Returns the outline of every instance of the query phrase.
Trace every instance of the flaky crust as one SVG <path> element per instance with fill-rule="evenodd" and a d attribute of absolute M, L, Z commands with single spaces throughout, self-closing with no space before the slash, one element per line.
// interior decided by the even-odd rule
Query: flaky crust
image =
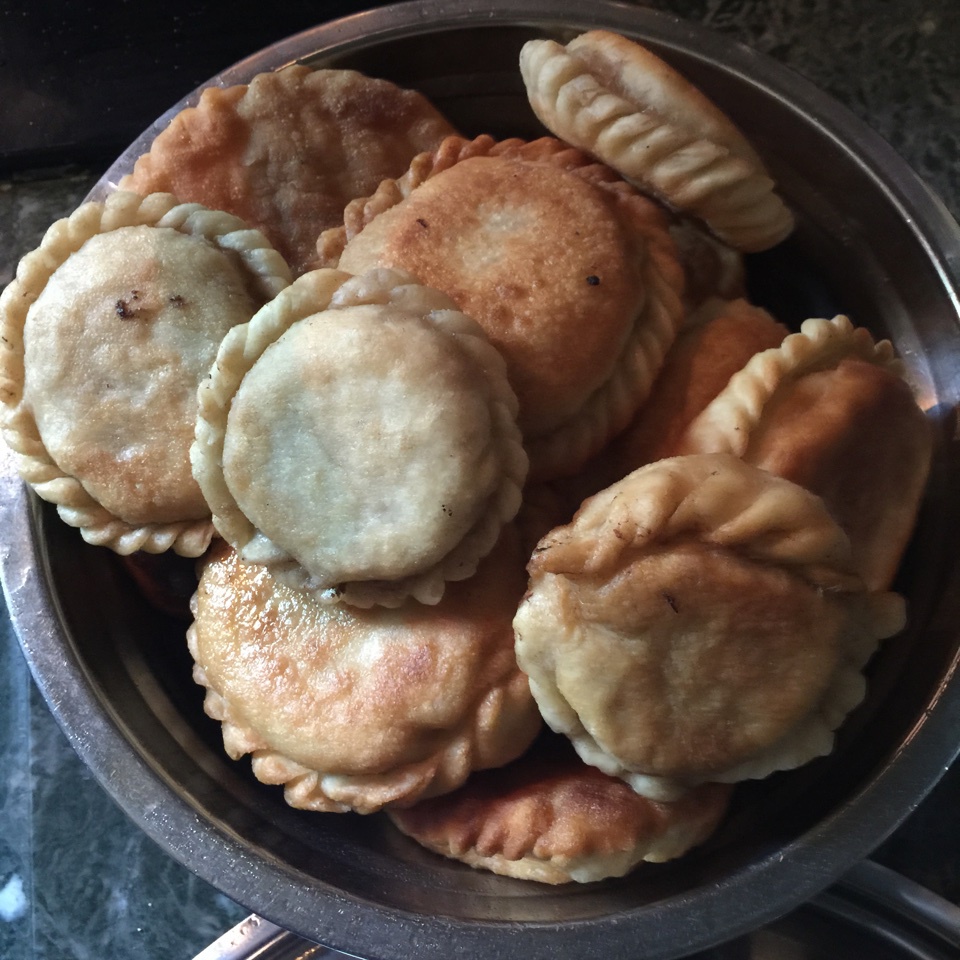
<path fill-rule="evenodd" d="M 254 774 L 265 783 L 282 784 L 291 806 L 319 811 L 364 813 L 454 789 L 474 770 L 506 763 L 527 748 L 541 726 L 526 680 L 516 665 L 510 622 L 524 588 L 523 560 L 513 531 L 508 529 L 496 550 L 470 580 L 453 585 L 435 607 L 409 600 L 396 610 L 322 605 L 309 593 L 284 587 L 265 567 L 245 563 L 223 544 L 207 559 L 192 606 L 195 619 L 187 634 L 195 665 L 194 680 L 206 688 L 205 711 L 221 722 L 225 751 L 234 759 L 251 753 Z"/>
<path fill-rule="evenodd" d="M 725 454 L 671 458 L 641 469 L 584 503 L 571 524 L 549 534 L 532 554 L 530 589 L 514 620 L 518 658 L 548 725 L 570 737 L 582 758 L 608 773 L 623 777 L 639 792 L 655 798 L 672 798 L 689 785 L 709 780 L 730 782 L 796 766 L 831 750 L 833 730 L 865 694 L 861 668 L 881 640 L 904 626 L 903 601 L 894 594 L 867 594 L 853 570 L 848 539 L 815 495 Z"/>
<path fill-rule="evenodd" d="M 584 33 L 565 46 L 547 39 L 529 40 L 521 50 L 520 67 L 533 111 L 554 135 L 597 156 L 631 181 L 678 209 L 700 218 L 721 240 L 742 251 L 760 251 L 781 242 L 793 228 L 793 216 L 774 191 L 774 185 L 757 154 L 731 121 L 694 86 L 653 53 L 638 44 L 610 32 L 597 30 Z"/>
<path fill-rule="evenodd" d="M 170 549 L 188 556 L 200 555 L 214 532 L 206 506 L 187 469 L 199 372 L 213 357 L 228 316 L 240 323 L 290 282 L 289 269 L 264 236 L 235 217 L 194 204 L 180 204 L 172 195 L 116 192 L 103 203 L 88 203 L 50 227 L 39 248 L 22 259 L 15 278 L 0 298 L 0 396 L 4 439 L 17 456 L 20 473 L 41 497 L 55 504 L 62 520 L 79 529 L 86 540 L 126 555 L 136 550 L 158 553 Z M 145 237 L 152 229 L 163 242 L 173 233 L 196 242 L 198 253 L 214 263 L 202 289 L 184 290 L 151 261 L 131 264 L 129 275 L 124 272 L 129 251 L 118 237 Z M 90 260 L 88 241 L 106 249 L 107 261 L 86 263 L 76 281 L 83 289 L 60 289 L 60 279 L 76 254 Z M 139 473 L 113 448 L 127 442 L 145 446 L 145 464 L 162 463 L 167 474 Z M 194 303 L 216 295 L 217 281 L 230 297 L 207 334 L 203 317 L 194 315 Z M 59 455 L 81 464 L 76 475 L 57 461 L 46 445 L 38 418 L 57 422 Z M 77 386 L 86 399 L 78 417 L 70 412 L 80 393 L 59 396 L 83 372 Z M 43 341 L 30 346 L 28 327 L 39 324 Z M 108 417 L 118 421 L 113 434 L 99 438 Z M 189 316 L 195 330 L 178 334 Z M 166 303 L 165 284 L 179 292 Z M 73 357 L 72 368 L 54 367 Z M 51 303 L 42 295 L 53 288 Z"/>
<path fill-rule="evenodd" d="M 197 104 L 178 113 L 121 183 L 121 187 L 146 192 L 163 191 L 233 213 L 263 230 L 299 275 L 314 265 L 316 237 L 322 230 L 340 223 L 346 202 L 370 194 L 383 179 L 400 175 L 415 155 L 433 148 L 454 129 L 421 94 L 351 70 L 314 69 L 296 64 L 275 72 L 257 75 L 248 85 L 204 89 Z"/>
<path fill-rule="evenodd" d="M 254 317 L 225 337 L 210 377 L 200 387 L 196 443 L 192 450 L 193 471 L 212 509 L 217 531 L 249 561 L 267 564 L 286 584 L 313 591 L 326 602 L 397 605 L 411 595 L 426 603 L 437 603 L 448 581 L 469 578 L 518 508 L 527 465 L 515 419 L 517 402 L 507 382 L 503 362 L 478 327 L 444 296 L 399 271 L 374 270 L 359 277 L 327 268 L 304 275 Z"/>
<path fill-rule="evenodd" d="M 595 881 L 628 873 L 642 861 L 661 863 L 683 855 L 711 835 L 726 812 L 731 791 L 728 785 L 705 784 L 672 803 L 655 802 L 636 793 L 624 782 L 585 764 L 557 738 L 540 738 L 528 752 L 505 767 L 473 774 L 463 786 L 450 794 L 421 801 L 408 808 L 388 811 L 391 820 L 401 831 L 434 852 L 501 875 L 552 884 Z"/>
<path fill-rule="evenodd" d="M 497 141 L 485 135 L 472 141 L 449 137 L 435 153 L 419 156 L 404 177 L 383 183 L 372 197 L 349 204 L 342 228 L 320 236 L 320 261 L 355 272 L 377 265 L 402 267 L 446 293 L 479 323 L 503 355 L 521 406 L 519 417 L 535 479 L 573 471 L 620 429 L 645 397 L 682 319 L 683 276 L 663 211 L 637 194 L 612 171 L 555 139 Z"/>

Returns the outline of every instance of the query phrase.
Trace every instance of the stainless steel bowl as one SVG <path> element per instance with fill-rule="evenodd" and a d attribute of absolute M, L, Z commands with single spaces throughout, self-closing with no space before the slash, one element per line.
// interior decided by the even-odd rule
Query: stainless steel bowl
<path fill-rule="evenodd" d="M 726 940 L 786 912 L 824 888 L 890 834 L 932 786 L 960 747 L 960 683 L 953 679 L 958 657 L 958 455 L 953 423 L 960 383 L 960 231 L 945 210 L 889 147 L 847 111 L 787 69 L 749 50 L 674 18 L 623 4 L 537 1 L 483 4 L 427 0 L 356 15 L 309 31 L 245 60 L 213 81 L 226 86 L 294 60 L 356 68 L 423 90 L 465 133 L 537 134 L 515 66 L 521 43 L 532 36 L 565 37 L 598 25 L 641 39 L 698 83 L 734 118 L 762 151 L 800 217 L 796 235 L 775 251 L 749 258 L 753 296 L 789 322 L 840 311 L 894 341 L 940 437 L 929 493 L 898 585 L 910 601 L 910 627 L 886 644 L 871 665 L 869 698 L 844 726 L 832 756 L 739 789 L 731 816 L 710 843 L 674 864 L 644 866 L 626 879 L 557 889 L 487 875 L 435 857 L 394 832 L 383 818 L 310 814 L 286 808 L 279 790 L 255 782 L 246 763 L 225 758 L 216 725 L 202 714 L 202 691 L 191 682 L 182 622 L 155 613 L 138 600 L 121 563 L 107 551 L 89 547 L 21 486 L 7 460 L 0 471 L 2 569 L 10 610 L 37 682 L 75 748 L 125 811 L 174 857 L 253 911 L 303 936 L 363 957 L 399 960 L 408 956 L 547 959 L 562 956 L 675 957 Z M 115 163 L 95 192 L 108 191 L 168 118 L 167 114 Z"/>

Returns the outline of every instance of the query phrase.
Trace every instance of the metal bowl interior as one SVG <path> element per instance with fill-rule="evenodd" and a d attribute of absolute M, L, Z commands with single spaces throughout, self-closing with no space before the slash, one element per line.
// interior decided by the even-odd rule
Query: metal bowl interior
<path fill-rule="evenodd" d="M 645 865 L 625 879 L 556 889 L 487 875 L 427 853 L 394 831 L 384 818 L 309 814 L 287 808 L 278 789 L 256 783 L 246 762 L 233 763 L 223 754 L 218 725 L 203 715 L 201 689 L 193 684 L 182 622 L 145 606 L 116 556 L 88 545 L 19 484 L 8 461 L 2 467 L 3 575 L 11 613 L 37 682 L 76 749 L 126 812 L 178 860 L 249 908 L 298 934 L 361 957 L 401 960 L 414 949 L 425 957 L 544 957 L 600 954 L 671 958 L 726 940 L 787 911 L 825 887 L 893 830 L 931 788 L 960 745 L 960 685 L 952 680 L 958 657 L 957 480 L 959 463 L 952 429 L 960 382 L 960 231 L 947 213 L 889 147 L 849 113 L 800 78 L 768 59 L 674 18 L 615 3 L 579 4 L 539 0 L 486 6 L 428 1 L 371 11 L 316 28 L 253 56 L 214 80 L 225 86 L 298 59 L 317 65 L 351 67 L 423 90 L 464 133 L 531 136 L 541 132 L 526 103 L 516 64 L 521 43 L 533 36 L 567 37 L 590 27 L 605 26 L 646 42 L 711 95 L 756 143 L 799 216 L 798 232 L 776 250 L 748 258 L 752 295 L 788 323 L 839 312 L 893 340 L 940 438 L 928 495 L 897 586 L 910 602 L 910 627 L 885 645 L 869 666 L 869 697 L 841 729 L 834 754 L 798 770 L 739 787 L 730 817 L 709 843 L 673 864 Z M 193 101 L 196 93 L 159 120 L 105 173 L 97 192 L 109 191 L 175 110 Z"/>

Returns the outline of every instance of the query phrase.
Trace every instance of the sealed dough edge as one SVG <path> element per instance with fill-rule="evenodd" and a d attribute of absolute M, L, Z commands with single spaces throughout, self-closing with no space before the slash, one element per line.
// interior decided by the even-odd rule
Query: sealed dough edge
<path fill-rule="evenodd" d="M 440 293 L 423 286 L 404 271 L 376 269 L 358 276 L 326 268 L 303 275 L 250 322 L 225 338 L 216 365 L 200 390 L 196 440 L 191 451 L 194 473 L 212 507 L 217 531 L 249 561 L 269 565 L 286 584 L 313 591 L 326 602 L 344 601 L 363 608 L 376 604 L 396 606 L 412 595 L 424 603 L 437 603 L 447 582 L 472 576 L 479 560 L 491 550 L 504 524 L 515 516 L 528 465 L 516 421 L 516 399 L 507 382 L 502 359 L 474 322 Z M 324 509 L 340 509 L 327 498 L 303 506 L 303 523 L 293 535 L 287 523 L 275 521 L 276 541 L 246 511 L 257 507 L 249 491 L 239 486 L 241 474 L 230 469 L 234 410 L 247 378 L 260 362 L 306 324 L 347 315 L 350 310 L 380 307 L 422 325 L 459 357 L 480 387 L 467 383 L 465 400 L 488 411 L 476 437 L 465 438 L 467 461 L 481 463 L 484 477 L 454 471 L 453 479 L 462 489 L 473 523 L 464 531 L 461 513 L 443 503 L 443 516 L 431 515 L 430 521 L 440 532 L 441 550 L 420 541 L 416 528 L 404 514 L 407 474 L 429 477 L 431 463 L 416 461 L 421 454 L 415 436 L 402 433 L 389 449 L 402 460 L 386 464 L 378 474 L 364 459 L 366 473 L 377 486 L 369 512 L 361 475 L 355 482 L 341 475 L 359 455 L 376 458 L 376 444 L 371 442 L 359 453 L 342 445 L 335 451 L 331 483 L 349 487 L 356 510 L 324 515 Z M 386 567 L 359 565 L 357 574 L 349 564 L 359 554 L 376 550 L 378 534 L 398 540 L 396 561 L 391 564 L 388 538 Z M 261 490 L 252 492 L 262 505 L 272 497 L 266 481 L 253 475 L 242 480 L 260 484 Z M 430 401 L 432 385 L 427 378 L 417 385 L 418 395 L 400 402 Z M 380 367 L 402 366 L 399 354 L 379 358 Z M 274 484 L 274 494 L 286 505 L 289 484 Z M 309 401 L 322 406 L 325 397 L 316 393 Z M 324 467 L 303 463 L 304 474 Z M 281 445 L 270 457 L 284 459 L 282 440 Z M 300 527 L 314 540 L 305 547 Z M 350 549 L 336 550 L 337 535 Z M 319 449 L 330 440 L 317 433 Z M 409 490 L 411 501 L 422 495 L 420 490 Z M 416 418 L 418 410 L 412 409 L 405 422 Z M 311 554 L 313 541 L 321 545 Z"/>
<path fill-rule="evenodd" d="M 162 227 L 203 240 L 239 261 L 251 289 L 265 302 L 290 283 L 290 269 L 262 234 L 232 215 L 195 204 L 184 204 L 168 193 L 144 195 L 118 190 L 102 202 L 86 202 L 69 216 L 50 225 L 38 248 L 20 260 L 15 278 L 0 297 L 0 420 L 4 439 L 15 455 L 20 475 L 42 499 L 54 504 L 62 521 L 78 529 L 86 542 L 126 555 L 139 550 L 156 554 L 170 550 L 190 558 L 201 555 L 215 533 L 210 518 L 167 522 L 132 523 L 103 506 L 84 486 L 83 478 L 72 476 L 59 467 L 45 446 L 32 409 L 24 402 L 25 360 L 24 328 L 31 308 L 57 270 L 91 238 L 125 227 Z"/>

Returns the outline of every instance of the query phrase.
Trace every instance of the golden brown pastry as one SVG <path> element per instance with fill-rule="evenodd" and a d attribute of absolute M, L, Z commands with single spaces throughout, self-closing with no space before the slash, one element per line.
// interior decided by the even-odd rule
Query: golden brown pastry
<path fill-rule="evenodd" d="M 678 454 L 681 438 L 690 424 L 756 353 L 778 346 L 790 332 L 766 311 L 741 298 L 731 301 L 712 298 L 702 305 L 693 322 L 689 322 L 672 346 L 650 396 L 625 431 L 615 439 L 605 457 L 615 463 L 613 481 L 650 462 Z"/>
<path fill-rule="evenodd" d="M 404 268 L 448 295 L 479 324 L 505 358 L 510 381 L 519 399 L 519 419 L 535 478 L 572 471 L 626 423 L 647 392 L 682 319 L 682 274 L 663 210 L 634 191 L 613 172 L 554 139 L 499 142 L 481 136 L 473 141 L 450 137 L 434 154 L 419 156 L 403 179 L 384 182 L 373 197 L 347 206 L 344 228 L 320 236 L 321 259 L 353 273 L 379 266 Z"/>
<path fill-rule="evenodd" d="M 293 64 L 277 72 L 259 74 L 247 85 L 204 89 L 196 105 L 177 114 L 121 182 L 123 188 L 146 192 L 163 191 L 235 214 L 263 231 L 299 274 L 315 263 L 315 241 L 320 231 L 341 222 L 344 205 L 353 198 L 369 195 L 384 178 L 399 176 L 416 154 L 433 148 L 454 129 L 421 94 L 349 70 L 315 69 Z"/>
<path fill-rule="evenodd" d="M 781 242 L 793 228 L 793 216 L 778 195 L 761 159 L 727 116 L 679 73 L 646 48 L 617 34 L 595 29 L 578 36 L 564 46 L 546 39 L 528 41 L 521 50 L 520 67 L 533 111 L 554 135 L 594 155 L 644 190 L 651 192 L 674 208 L 699 218 L 724 242 L 743 251 L 760 251 Z"/>
<path fill-rule="evenodd" d="M 197 682 L 206 687 L 205 710 L 222 724 L 225 750 L 234 759 L 251 753 L 254 774 L 265 783 L 284 784 L 286 801 L 299 808 L 338 812 L 353 810 L 363 813 L 454 789 L 474 770 L 508 762 L 528 747 L 540 728 L 540 718 L 515 659 L 510 621 L 525 584 L 523 558 L 511 529 L 472 579 L 452 585 L 435 607 L 410 600 L 397 609 L 360 610 L 343 604 L 321 605 L 311 593 L 284 587 L 266 568 L 241 561 L 235 552 L 221 544 L 206 561 L 193 605 L 195 620 L 188 633 Z"/>
<path fill-rule="evenodd" d="M 248 560 L 267 564 L 285 583 L 315 592 L 327 602 L 397 605 L 410 595 L 435 604 L 448 581 L 469 578 L 518 509 L 527 463 L 515 417 L 517 407 L 502 360 L 478 326 L 445 296 L 414 281 L 409 274 L 383 269 L 356 276 L 327 268 L 303 275 L 251 319 L 225 337 L 210 376 L 200 388 L 197 439 L 192 452 L 194 473 L 212 509 L 217 530 Z"/>
<path fill-rule="evenodd" d="M 888 341 L 875 343 L 869 333 L 842 316 L 830 320 L 811 319 L 779 346 L 754 356 L 693 422 L 677 447 L 686 452 L 725 451 L 805 487 L 823 498 L 832 515 L 850 537 L 856 567 L 869 589 L 889 589 L 915 524 L 930 467 L 933 447 L 932 428 L 903 378 Z"/>
<path fill-rule="evenodd" d="M 119 191 L 102 203 L 88 203 L 50 228 L 38 249 L 21 260 L 16 277 L 0 299 L 0 386 L 4 439 L 17 454 L 21 475 L 87 540 L 125 554 L 140 549 L 156 554 L 170 548 L 189 557 L 203 553 L 213 532 L 209 508 L 191 474 L 189 456 L 196 416 L 196 393 L 227 330 L 246 321 L 291 280 L 288 267 L 264 236 L 233 216 L 194 204 L 181 204 L 169 194 L 140 195 Z"/>
<path fill-rule="evenodd" d="M 669 350 L 650 394 L 626 428 L 576 473 L 548 482 L 549 490 L 527 488 L 521 510 L 524 526 L 539 527 L 539 535 L 531 541 L 531 546 L 553 526 L 569 523 L 582 501 L 646 464 L 679 454 L 686 428 L 756 352 L 778 345 L 789 332 L 766 311 L 741 298 L 731 301 L 713 297 L 705 301 L 688 319 Z"/>
<path fill-rule="evenodd" d="M 501 875 L 552 884 L 594 881 L 627 874 L 641 862 L 664 862 L 681 856 L 710 837 L 727 810 L 732 787 L 721 784 L 703 784 L 673 802 L 659 802 L 640 796 L 624 782 L 582 762 L 562 737 L 541 736 L 527 753 L 504 767 L 475 773 L 455 792 L 420 801 L 408 808 L 389 810 L 389 818 L 401 831 L 434 852 Z"/>
<path fill-rule="evenodd" d="M 905 607 L 899 595 L 868 593 L 854 571 L 848 539 L 815 495 L 727 454 L 676 457 L 645 466 L 584 503 L 572 523 L 547 535 L 532 555 L 530 587 L 514 621 L 518 659 L 548 725 L 569 737 L 583 759 L 654 799 L 674 799 L 688 786 L 708 781 L 732 782 L 794 767 L 832 750 L 833 732 L 866 694 L 862 668 L 881 640 L 903 628 Z"/>

